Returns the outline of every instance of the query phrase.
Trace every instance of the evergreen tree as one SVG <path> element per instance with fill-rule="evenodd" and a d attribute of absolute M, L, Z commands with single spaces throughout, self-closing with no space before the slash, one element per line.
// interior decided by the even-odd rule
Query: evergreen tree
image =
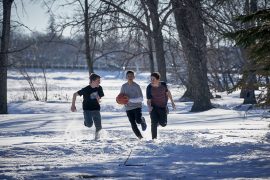
<path fill-rule="evenodd" d="M 247 49 L 248 57 L 253 61 L 252 66 L 245 67 L 244 73 L 250 72 L 254 72 L 257 76 L 264 77 L 264 79 L 258 83 L 253 86 L 258 87 L 265 90 L 259 97 L 259 101 L 263 105 L 270 105 L 270 86 L 269 82 L 270 70 L 270 9 L 262 9 L 264 10 L 259 10 L 254 13 L 248 15 L 236 17 L 236 21 L 243 23 L 249 23 L 253 25 L 248 27 L 243 25 L 243 28 L 237 31 L 225 34 L 226 36 L 235 40 L 237 45 L 241 46 Z M 238 87 L 243 87 L 245 84 L 241 83 L 246 81 L 243 79 L 238 83 Z M 255 22 L 257 23 L 250 23 Z"/>

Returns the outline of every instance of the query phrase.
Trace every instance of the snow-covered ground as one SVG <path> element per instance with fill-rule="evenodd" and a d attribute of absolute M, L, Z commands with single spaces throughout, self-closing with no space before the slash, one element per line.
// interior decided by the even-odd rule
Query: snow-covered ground
<path fill-rule="evenodd" d="M 70 113 L 70 107 L 72 94 L 88 84 L 87 71 L 69 71 L 63 70 L 58 72 L 50 71 L 46 73 L 49 86 L 48 102 L 26 101 L 32 98 L 27 82 L 15 71 L 8 71 L 8 87 L 9 115 L 0 115 L 0 179 L 86 179 L 90 178 L 103 179 L 250 179 L 270 179 L 270 138 L 269 127 L 270 121 L 269 116 L 262 116 L 266 110 L 250 110 L 246 113 L 244 108 L 240 110 L 233 109 L 244 101 L 238 98 L 239 91 L 228 95 L 223 93 L 221 99 L 211 100 L 218 108 L 203 112 L 189 113 L 192 103 L 176 102 L 177 109 L 169 113 L 167 127 L 158 127 L 158 141 L 151 141 L 150 118 L 145 105 L 143 107 L 143 113 L 148 125 L 147 131 L 143 132 L 144 140 L 138 140 L 133 133 L 128 120 L 122 106 L 115 104 L 115 98 L 124 82 L 123 74 L 116 72 L 97 72 L 103 77 L 101 84 L 104 90 L 105 96 L 102 100 L 102 119 L 103 129 L 101 140 L 94 141 L 94 128 L 84 127 L 81 105 L 82 98 L 77 98 L 77 113 Z M 146 87 L 149 82 L 149 73 L 139 73 L 136 80 L 141 85 L 144 95 Z M 169 85 L 175 100 L 183 95 L 184 90 L 175 86 Z M 42 74 L 33 71 L 32 75 L 37 77 L 34 82 L 40 91 L 42 88 Z M 38 91 L 40 98 L 45 94 Z"/>

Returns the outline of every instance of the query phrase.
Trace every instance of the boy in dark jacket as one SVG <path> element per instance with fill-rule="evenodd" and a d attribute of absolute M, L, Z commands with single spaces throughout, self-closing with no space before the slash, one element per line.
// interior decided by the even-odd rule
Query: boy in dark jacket
<path fill-rule="evenodd" d="M 175 104 L 172 98 L 172 97 L 171 93 L 167 87 L 166 83 L 160 81 L 160 74 L 157 72 L 155 72 L 151 74 L 151 82 L 147 87 L 146 93 L 147 97 L 147 100 L 148 110 L 150 114 L 151 121 L 151 125 L 152 139 L 156 139 L 157 137 L 157 126 L 160 125 L 164 128 L 167 124 L 167 104 L 168 98 L 169 98 L 172 104 L 173 109 L 175 109 Z"/>

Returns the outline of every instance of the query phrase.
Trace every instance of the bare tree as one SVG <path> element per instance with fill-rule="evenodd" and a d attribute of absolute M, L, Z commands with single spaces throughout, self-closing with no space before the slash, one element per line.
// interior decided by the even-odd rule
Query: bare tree
<path fill-rule="evenodd" d="M 89 7 L 88 0 L 84 0 L 84 30 L 85 45 L 85 49 L 86 59 L 88 67 L 89 73 L 90 75 L 93 71 L 94 73 L 93 66 L 93 60 L 91 55 L 90 46 L 90 34 L 89 30 L 90 32 L 89 23 Z"/>
<path fill-rule="evenodd" d="M 154 40 L 155 48 L 156 51 L 155 51 L 157 62 L 158 70 L 161 75 L 161 77 L 163 81 L 167 81 L 166 74 L 166 63 L 165 59 L 164 42 L 162 31 L 162 28 L 163 26 L 159 19 L 160 19 L 160 16 L 158 11 L 159 1 L 157 0 L 146 0 L 146 4 L 150 13 L 150 16 L 152 24 L 152 36 Z"/>
<path fill-rule="evenodd" d="M 8 57 L 8 53 L 10 37 L 10 27 L 11 9 L 13 1 L 14 0 L 4 0 L 2 1 L 3 11 L 2 32 L 1 39 L 0 60 L 0 107 L 0 114 L 6 114 L 8 113 L 7 104 L 7 75 Z"/>
<path fill-rule="evenodd" d="M 188 79 L 189 83 L 190 83 L 188 87 L 192 93 L 192 97 L 194 101 L 191 111 L 204 111 L 212 108 L 210 100 L 210 92 L 208 84 L 207 74 L 206 41 L 206 37 L 204 31 L 201 10 L 201 6 L 200 1 L 194 0 L 188 0 L 190 1 L 182 0 L 172 0 L 173 7 L 175 10 L 174 12 L 176 24 L 179 36 L 183 49 L 184 54 L 187 59 L 188 65 Z"/>
<path fill-rule="evenodd" d="M 160 73 L 163 81 L 167 81 L 166 74 L 166 66 L 164 46 L 164 42 L 163 38 L 162 29 L 167 19 L 172 12 L 172 9 L 170 9 L 170 3 L 165 3 L 166 5 L 162 10 L 158 9 L 160 4 L 158 0 L 141 0 L 141 5 L 136 7 L 140 10 L 142 7 L 144 13 L 143 15 L 139 14 L 141 13 L 133 14 L 129 12 L 124 7 L 125 3 L 132 3 L 132 1 L 128 1 L 126 0 L 119 2 L 118 0 L 117 2 L 105 0 L 100 0 L 103 2 L 110 6 L 111 6 L 116 9 L 122 14 L 127 17 L 133 20 L 137 25 L 140 28 L 147 34 L 147 40 L 149 41 L 149 50 L 151 51 L 152 44 L 150 44 L 153 38 L 156 57 L 158 70 Z M 147 25 L 141 18 L 144 14 L 145 15 Z M 151 59 L 152 54 L 149 54 Z M 151 72 L 153 69 L 153 67 L 151 67 Z M 151 39 L 148 35 L 151 35 Z M 151 24 L 149 23 L 150 21 L 151 19 Z"/>
<path fill-rule="evenodd" d="M 94 61 L 94 56 L 96 49 L 98 32 L 101 27 L 102 23 L 102 14 L 104 14 L 102 7 L 99 1 L 95 0 L 84 0 L 83 2 L 79 0 L 73 0 L 63 2 L 57 4 L 58 8 L 64 8 L 67 6 L 73 7 L 74 12 L 69 15 L 71 16 L 58 16 L 61 22 L 57 23 L 57 28 L 60 33 L 69 28 L 73 31 L 73 35 L 77 35 L 82 33 L 84 38 L 84 53 L 88 67 L 89 74 L 95 71 L 93 67 Z M 50 11 L 55 17 L 57 12 L 53 12 L 53 6 L 56 1 L 52 0 L 44 3 L 48 9 L 49 13 Z"/>
<path fill-rule="evenodd" d="M 151 32 L 147 31 L 143 31 L 147 40 L 148 48 L 149 52 L 148 53 L 150 65 L 150 71 L 151 73 L 155 71 L 154 56 L 153 52 L 154 50 L 152 39 Z M 149 28 L 151 25 L 151 19 L 146 6 L 145 1 L 146 0 L 141 0 L 141 3 L 144 11 L 145 21 L 146 19 L 146 24 Z"/>
<path fill-rule="evenodd" d="M 32 77 L 29 75 L 25 68 L 21 67 L 19 67 L 18 70 L 20 73 L 25 79 L 29 85 L 30 87 L 30 89 L 33 95 L 35 100 L 38 101 L 40 100 L 40 98 L 37 92 L 35 85 L 34 85 Z"/>

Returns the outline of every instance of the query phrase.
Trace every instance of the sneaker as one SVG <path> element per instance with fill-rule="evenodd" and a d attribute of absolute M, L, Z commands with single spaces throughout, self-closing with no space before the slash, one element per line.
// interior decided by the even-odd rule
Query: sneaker
<path fill-rule="evenodd" d="M 143 131 L 145 131 L 147 127 L 147 125 L 144 117 L 142 117 L 141 120 L 141 126 Z"/>
<path fill-rule="evenodd" d="M 96 131 L 98 132 L 95 132 L 95 141 L 98 141 L 100 138 L 100 131 Z"/>

